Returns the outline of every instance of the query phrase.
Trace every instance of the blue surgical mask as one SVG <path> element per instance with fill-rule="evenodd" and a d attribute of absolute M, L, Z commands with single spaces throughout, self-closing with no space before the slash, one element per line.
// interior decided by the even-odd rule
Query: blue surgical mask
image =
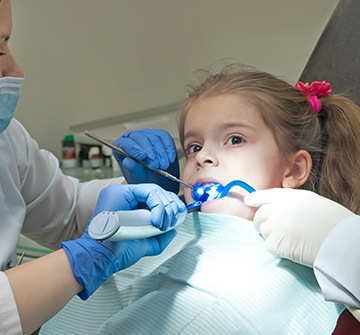
<path fill-rule="evenodd" d="M 9 125 L 14 115 L 14 113 L 18 100 L 19 100 L 20 90 L 22 86 L 24 78 L 12 77 L 4 77 L 0 79 L 0 133 L 2 133 Z"/>

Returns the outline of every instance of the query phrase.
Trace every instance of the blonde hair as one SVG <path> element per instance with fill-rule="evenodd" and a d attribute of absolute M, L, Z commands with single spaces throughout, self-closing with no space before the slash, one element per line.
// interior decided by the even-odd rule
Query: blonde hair
<path fill-rule="evenodd" d="M 337 95 L 332 95 L 320 98 L 322 108 L 318 115 L 314 113 L 310 105 L 302 93 L 293 86 L 276 76 L 250 68 L 237 65 L 228 65 L 218 72 L 204 69 L 197 71 L 194 81 L 189 85 L 191 89 L 180 114 L 179 125 L 180 138 L 182 145 L 184 138 L 184 121 L 192 104 L 199 99 L 225 94 L 235 94 L 246 98 L 258 111 L 265 123 L 271 131 L 278 146 L 285 156 L 300 150 L 308 151 L 312 159 L 312 170 L 309 178 L 302 188 L 313 191 L 339 203 L 360 215 L 360 109 L 355 103 L 343 96 Z"/>

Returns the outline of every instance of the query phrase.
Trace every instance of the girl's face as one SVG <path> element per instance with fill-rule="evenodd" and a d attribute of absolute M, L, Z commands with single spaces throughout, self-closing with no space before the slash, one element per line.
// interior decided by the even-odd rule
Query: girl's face
<path fill-rule="evenodd" d="M 186 116 L 184 126 L 184 146 L 187 159 L 182 176 L 185 181 L 193 185 L 200 183 L 218 183 L 225 185 L 233 180 L 242 180 L 258 190 L 276 187 L 283 187 L 285 177 L 290 169 L 287 161 L 280 151 L 270 130 L 265 124 L 257 110 L 242 97 L 228 94 L 199 99 L 192 104 Z M 242 198 L 248 193 L 240 187 L 234 187 L 228 196 L 217 200 L 206 202 L 201 207 L 202 212 L 229 214 L 236 215 L 251 220 L 256 209 L 245 206 Z M 184 187 L 185 203 L 189 204 L 193 202 L 190 188 Z"/>

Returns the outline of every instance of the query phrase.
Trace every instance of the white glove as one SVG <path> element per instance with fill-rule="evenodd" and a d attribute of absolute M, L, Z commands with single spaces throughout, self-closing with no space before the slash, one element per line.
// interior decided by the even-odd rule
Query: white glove
<path fill-rule="evenodd" d="M 254 219 L 255 228 L 261 233 L 266 240 L 265 243 L 267 249 L 272 253 L 278 254 L 281 257 L 312 267 L 322 244 L 329 232 L 341 221 L 345 218 L 354 214 L 349 210 L 335 202 L 310 191 L 295 189 L 283 188 L 276 188 L 267 190 L 257 191 L 250 194 L 245 197 L 244 201 L 246 205 L 254 207 L 259 207 L 255 214 Z"/>

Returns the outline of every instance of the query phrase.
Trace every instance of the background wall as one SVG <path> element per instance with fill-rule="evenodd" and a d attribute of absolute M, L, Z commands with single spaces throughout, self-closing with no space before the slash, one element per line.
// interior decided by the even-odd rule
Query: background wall
<path fill-rule="evenodd" d="M 48 149 L 59 156 L 62 136 L 69 131 L 70 126 L 175 103 L 183 99 L 192 72 L 197 68 L 212 64 L 224 58 L 230 58 L 284 77 L 288 81 L 295 83 L 299 77 L 328 20 L 339 0 L 145 0 L 60 0 L 12 0 L 14 25 L 11 46 L 25 73 L 26 79 L 16 116 L 27 128 L 42 148 Z"/>

